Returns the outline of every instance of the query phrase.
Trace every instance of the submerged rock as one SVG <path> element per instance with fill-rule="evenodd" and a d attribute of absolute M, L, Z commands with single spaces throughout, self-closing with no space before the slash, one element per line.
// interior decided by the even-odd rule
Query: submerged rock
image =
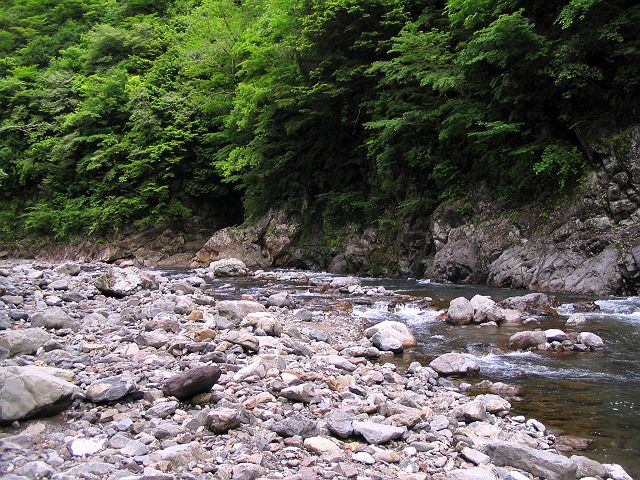
<path fill-rule="evenodd" d="M 548 341 L 545 332 L 539 331 L 522 331 L 524 332 L 519 332 L 511 336 L 509 340 L 509 348 L 515 350 L 519 349 L 524 350 L 531 348 L 537 349 L 539 345 L 544 345 Z"/>

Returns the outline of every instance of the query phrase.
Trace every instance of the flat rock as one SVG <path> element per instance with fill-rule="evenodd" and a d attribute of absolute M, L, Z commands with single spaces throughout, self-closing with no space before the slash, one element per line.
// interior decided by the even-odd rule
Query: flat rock
<path fill-rule="evenodd" d="M 104 403 L 116 401 L 124 397 L 133 391 L 136 387 L 135 381 L 129 375 L 119 375 L 101 379 L 94 382 L 88 386 L 85 392 L 85 396 L 91 401 L 95 403 Z"/>
<path fill-rule="evenodd" d="M 319 436 L 309 437 L 304 440 L 304 445 L 309 451 L 323 455 L 329 455 L 333 457 L 342 457 L 342 452 L 341 448 L 328 438 Z"/>
<path fill-rule="evenodd" d="M 288 437 L 299 436 L 305 438 L 315 436 L 317 431 L 317 422 L 299 413 L 295 413 L 285 417 L 284 419 L 274 423 L 270 429 L 277 433 L 283 437 Z"/>
<path fill-rule="evenodd" d="M 316 399 L 316 389 L 313 383 L 305 383 L 288 387 L 281 390 L 279 394 L 283 397 L 298 402 L 309 403 Z"/>
<path fill-rule="evenodd" d="M 265 312 L 266 308 L 261 304 L 257 302 L 248 300 L 225 300 L 217 303 L 216 307 L 221 315 L 232 320 L 243 320 L 249 313 L 260 312 Z"/>
<path fill-rule="evenodd" d="M 163 386 L 163 391 L 166 396 L 172 396 L 182 400 L 188 399 L 198 394 L 208 392 L 221 376 L 222 372 L 217 366 L 203 366 L 186 370 L 175 375 L 166 381 Z"/>
<path fill-rule="evenodd" d="M 32 417 L 52 415 L 61 411 L 70 405 L 74 396 L 79 390 L 77 386 L 68 381 L 70 372 L 49 367 L 25 366 L 23 367 L 0 367 L 0 423 L 10 423 L 14 421 Z"/>
<path fill-rule="evenodd" d="M 80 326 L 79 322 L 73 319 L 60 307 L 52 307 L 44 310 L 44 311 L 33 314 L 30 319 L 32 327 L 40 327 L 52 329 L 67 329 L 78 330 Z"/>
<path fill-rule="evenodd" d="M 431 362 L 429 366 L 439 374 L 442 375 L 474 375 L 480 372 L 480 366 L 475 361 L 473 356 L 465 354 L 453 353 L 448 353 L 439 356 Z"/>
<path fill-rule="evenodd" d="M 546 342 L 551 342 L 555 341 L 562 342 L 569 339 L 568 335 L 566 333 L 559 329 L 548 329 L 544 331 L 546 338 Z"/>
<path fill-rule="evenodd" d="M 228 342 L 239 345 L 244 349 L 253 352 L 258 352 L 260 348 L 260 342 L 256 336 L 248 332 L 243 331 L 233 330 L 228 333 L 224 338 Z"/>
<path fill-rule="evenodd" d="M 485 444 L 483 448 L 484 453 L 490 457 L 492 463 L 498 466 L 511 466 L 530 473 L 536 476 L 550 480 L 563 480 L 576 478 L 577 464 L 568 458 L 548 451 L 538 450 L 513 442 L 507 442 L 494 440 Z"/>
<path fill-rule="evenodd" d="M 354 421 L 352 424 L 354 433 L 361 435 L 370 444 L 377 445 L 386 443 L 399 438 L 407 431 L 406 427 L 398 427 L 367 421 Z"/>
<path fill-rule="evenodd" d="M 51 339 L 51 335 L 42 328 L 29 328 L 18 330 L 9 330 L 0 334 L 0 347 L 5 348 L 9 351 L 10 356 L 23 354 L 30 355 L 34 353 L 42 346 Z"/>
<path fill-rule="evenodd" d="M 104 440 L 96 440 L 84 438 L 80 438 L 71 441 L 67 443 L 67 449 L 71 455 L 75 457 L 80 456 L 92 455 L 104 449 L 106 441 Z"/>
<path fill-rule="evenodd" d="M 494 474 L 487 470 L 483 468 L 475 467 L 465 469 L 458 469 L 450 471 L 445 478 L 445 480 L 497 480 L 497 478 Z"/>

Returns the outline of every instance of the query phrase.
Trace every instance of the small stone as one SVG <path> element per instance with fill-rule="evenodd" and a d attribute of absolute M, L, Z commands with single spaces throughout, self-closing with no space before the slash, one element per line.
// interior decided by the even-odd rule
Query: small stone
<path fill-rule="evenodd" d="M 67 449 L 72 456 L 81 456 L 92 455 L 105 448 L 105 440 L 95 440 L 82 438 L 73 440 L 67 443 Z"/>
<path fill-rule="evenodd" d="M 368 453 L 363 451 L 362 452 L 358 452 L 354 454 L 353 454 L 352 458 L 354 461 L 368 465 L 373 465 L 375 462 L 375 458 Z"/>
<path fill-rule="evenodd" d="M 207 418 L 208 425 L 211 430 L 216 433 L 226 433 L 229 429 L 237 428 L 240 424 L 240 412 L 230 408 L 221 407 L 209 411 Z"/>
<path fill-rule="evenodd" d="M 374 445 L 383 444 L 401 437 L 407 431 L 406 427 L 397 427 L 373 422 L 367 421 L 354 421 L 352 424 L 354 433 L 359 434 L 364 437 L 367 442 Z"/>
<path fill-rule="evenodd" d="M 304 440 L 304 445 L 309 451 L 323 455 L 327 455 L 331 457 L 340 458 L 342 457 L 342 450 L 332 441 L 328 438 L 324 437 L 317 436 L 313 437 L 310 437 Z"/>
<path fill-rule="evenodd" d="M 468 447 L 464 447 L 461 452 L 462 456 L 475 465 L 489 464 L 490 458 L 486 455 L 479 451 Z"/>

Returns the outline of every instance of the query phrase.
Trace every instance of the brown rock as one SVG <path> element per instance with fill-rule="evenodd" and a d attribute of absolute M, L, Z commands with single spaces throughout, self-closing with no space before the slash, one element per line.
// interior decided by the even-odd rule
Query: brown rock
<path fill-rule="evenodd" d="M 163 387 L 163 391 L 166 396 L 173 396 L 181 400 L 186 400 L 198 394 L 208 392 L 221 376 L 222 372 L 217 366 L 203 366 L 186 370 L 175 375 L 165 382 Z"/>

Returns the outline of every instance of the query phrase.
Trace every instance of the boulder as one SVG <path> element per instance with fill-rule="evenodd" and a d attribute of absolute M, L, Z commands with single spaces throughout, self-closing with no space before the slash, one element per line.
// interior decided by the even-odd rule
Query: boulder
<path fill-rule="evenodd" d="M 353 434 L 353 417 L 346 412 L 341 410 L 332 410 L 325 418 L 328 430 L 337 437 L 342 438 L 347 438 Z"/>
<path fill-rule="evenodd" d="M 597 477 L 604 478 L 608 477 L 606 468 L 600 463 L 596 461 L 583 456 L 573 455 L 570 458 L 570 460 L 577 464 L 577 478 L 592 477 Z"/>
<path fill-rule="evenodd" d="M 181 400 L 186 400 L 198 394 L 208 392 L 221 376 L 222 372 L 217 366 L 202 366 L 183 371 L 175 375 L 166 381 L 163 386 L 163 391 L 166 396 L 173 396 Z"/>
<path fill-rule="evenodd" d="M 248 332 L 244 331 L 233 330 L 228 333 L 223 339 L 233 344 L 240 345 L 244 349 L 253 352 L 258 352 L 260 348 L 260 343 L 257 337 Z"/>
<path fill-rule="evenodd" d="M 306 403 L 310 403 L 317 398 L 317 392 L 315 387 L 313 383 L 302 383 L 304 384 L 294 385 L 283 389 L 279 392 L 280 396 L 288 399 L 294 401 Z"/>
<path fill-rule="evenodd" d="M 569 458 L 547 451 L 530 448 L 515 442 L 509 442 L 494 440 L 485 444 L 483 448 L 484 453 L 490 457 L 492 463 L 498 466 L 511 466 L 530 473 L 538 477 L 550 480 L 560 480 L 575 479 L 577 471 L 577 464 Z"/>
<path fill-rule="evenodd" d="M 8 330 L 0 334 L 0 348 L 5 348 L 9 351 L 9 355 L 13 356 L 22 354 L 29 355 L 33 354 L 51 338 L 50 334 L 41 328 L 29 328 L 18 330 Z"/>
<path fill-rule="evenodd" d="M 463 297 L 459 297 L 452 300 L 450 303 L 446 319 L 447 323 L 454 325 L 465 325 L 471 323 L 474 317 L 474 309 L 470 301 Z"/>
<path fill-rule="evenodd" d="M 282 292 L 273 294 L 268 297 L 266 302 L 268 306 L 282 307 L 293 308 L 295 305 L 293 298 L 286 292 Z"/>
<path fill-rule="evenodd" d="M 387 320 L 379 323 L 365 330 L 364 334 L 368 338 L 374 337 L 373 336 L 380 331 L 383 335 L 397 339 L 401 343 L 403 348 L 407 348 L 416 346 L 417 342 L 415 338 L 404 323 L 400 322 Z"/>
<path fill-rule="evenodd" d="M 316 436 L 304 439 L 304 444 L 305 448 L 312 452 L 333 458 L 338 458 L 342 457 L 342 449 L 331 440 L 325 437 Z"/>
<path fill-rule="evenodd" d="M 361 280 L 356 277 L 337 277 L 332 279 L 330 283 L 330 287 L 336 289 L 341 289 L 341 288 L 345 289 L 352 286 L 356 286 L 361 284 Z"/>
<path fill-rule="evenodd" d="M 78 275 L 81 271 L 80 265 L 71 262 L 67 262 L 57 267 L 55 271 L 59 273 L 74 276 Z"/>
<path fill-rule="evenodd" d="M 475 397 L 475 401 L 476 400 L 482 403 L 485 407 L 487 412 L 492 413 L 507 412 L 511 410 L 511 406 L 510 402 L 509 402 L 498 395 L 492 394 L 483 394 Z"/>
<path fill-rule="evenodd" d="M 265 312 L 266 308 L 261 304 L 257 302 L 248 300 L 225 300 L 217 303 L 216 307 L 221 315 L 232 320 L 243 320 L 248 314 L 256 312 Z"/>
<path fill-rule="evenodd" d="M 505 318 L 501 308 L 488 296 L 476 295 L 471 299 L 470 303 L 473 308 L 473 323 L 481 323 L 490 322 L 501 323 Z"/>
<path fill-rule="evenodd" d="M 604 348 L 604 343 L 601 337 L 597 335 L 590 332 L 581 332 L 577 338 L 577 342 L 587 346 L 592 349 L 600 349 Z"/>
<path fill-rule="evenodd" d="M 208 270 L 209 274 L 216 277 L 233 277 L 246 276 L 248 273 L 248 269 L 245 263 L 238 259 L 234 258 L 227 258 L 219 260 L 210 263 Z"/>
<path fill-rule="evenodd" d="M 306 438 L 316 435 L 317 431 L 317 422 L 299 413 L 294 413 L 287 416 L 283 419 L 273 424 L 270 429 L 283 437 L 289 437 L 298 436 Z"/>
<path fill-rule="evenodd" d="M 499 305 L 504 308 L 511 309 L 534 314 L 545 314 L 550 312 L 554 307 L 559 305 L 559 302 L 557 298 L 543 293 L 532 293 L 521 296 L 510 297 L 502 301 Z"/>
<path fill-rule="evenodd" d="M 545 332 L 539 331 L 525 331 L 521 332 L 518 332 L 510 337 L 509 342 L 509 348 L 513 350 L 525 350 L 531 348 L 537 349 L 539 345 L 546 345 L 547 339 Z"/>
<path fill-rule="evenodd" d="M 374 347 L 381 351 L 390 351 L 394 353 L 402 353 L 404 349 L 402 342 L 397 338 L 393 336 L 389 335 L 382 331 L 379 331 L 373 335 L 370 340 Z"/>
<path fill-rule="evenodd" d="M 10 423 L 14 421 L 40 416 L 52 415 L 65 409 L 71 404 L 74 396 L 79 392 L 79 388 L 68 380 L 73 379 L 73 374 L 64 370 L 48 367 L 24 366 L 22 367 L 0 367 L 0 423 Z"/>
<path fill-rule="evenodd" d="M 33 314 L 30 319 L 32 327 L 41 327 L 51 329 L 63 329 L 68 328 L 76 331 L 80 328 L 80 323 L 72 318 L 60 307 L 52 307 L 44 310 L 44 311 Z"/>
<path fill-rule="evenodd" d="M 111 267 L 109 271 L 97 277 L 94 281 L 95 287 L 105 295 L 120 298 L 132 295 L 142 290 L 156 290 L 158 287 L 158 283 L 155 277 L 135 267 L 120 268 L 116 267 Z"/>
<path fill-rule="evenodd" d="M 439 356 L 431 362 L 429 366 L 439 374 L 442 375 L 473 375 L 479 373 L 480 369 L 479 365 L 474 361 L 474 357 L 471 355 L 455 353 L 448 353 Z"/>

